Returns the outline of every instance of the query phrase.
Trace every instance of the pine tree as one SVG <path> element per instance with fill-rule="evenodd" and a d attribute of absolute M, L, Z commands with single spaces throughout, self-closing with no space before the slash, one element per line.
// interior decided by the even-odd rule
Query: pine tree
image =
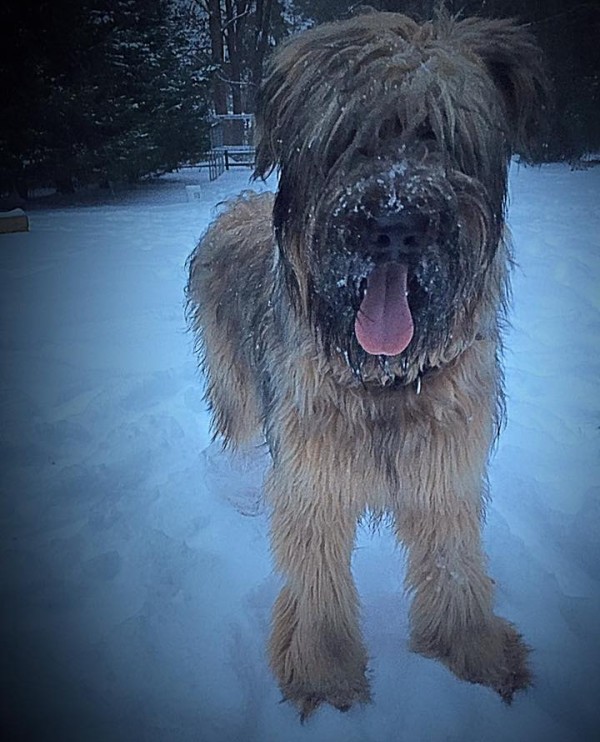
<path fill-rule="evenodd" d="M 45 0 L 13 6 L 3 14 L 17 36 L 2 61 L 12 85 L 9 105 L 0 116 L 0 185 L 17 185 L 22 192 L 29 186 L 54 184 L 61 191 L 70 191 L 78 184 L 116 180 L 132 181 L 149 174 L 163 172 L 197 159 L 206 148 L 206 106 L 207 86 L 176 7 L 166 0 Z"/>

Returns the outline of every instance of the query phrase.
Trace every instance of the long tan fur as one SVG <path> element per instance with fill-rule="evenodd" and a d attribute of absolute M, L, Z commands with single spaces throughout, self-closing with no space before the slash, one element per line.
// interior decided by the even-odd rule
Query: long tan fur
<path fill-rule="evenodd" d="M 188 291 L 190 318 L 207 378 L 216 434 L 235 447 L 264 434 L 273 460 L 265 486 L 272 512 L 272 554 L 287 582 L 276 602 L 269 648 L 271 665 L 283 693 L 305 717 L 324 701 L 342 710 L 370 699 L 366 652 L 359 627 L 359 603 L 350 568 L 357 521 L 369 510 L 393 516 L 397 536 L 408 552 L 407 588 L 411 595 L 411 648 L 445 663 L 459 678 L 491 687 L 506 701 L 530 683 L 526 648 L 514 626 L 493 613 L 493 585 L 486 572 L 480 532 L 487 493 L 486 468 L 503 403 L 499 358 L 501 322 L 506 299 L 509 256 L 502 230 L 508 158 L 532 125 L 544 84 L 537 50 L 528 34 L 510 22 L 444 19 L 421 26 L 400 15 L 375 13 L 310 31 L 289 43 L 276 55 L 263 91 L 259 113 L 258 174 L 280 168 L 278 194 L 243 194 L 214 222 L 191 258 Z M 455 225 L 432 250 L 442 269 L 453 250 L 455 268 L 446 272 L 454 292 L 439 284 L 447 303 L 422 295 L 423 308 L 415 308 L 416 336 L 402 355 L 376 358 L 362 352 L 353 335 L 354 297 L 371 259 L 335 240 L 355 213 L 372 225 L 373 203 L 395 203 L 398 210 L 426 207 Z"/>

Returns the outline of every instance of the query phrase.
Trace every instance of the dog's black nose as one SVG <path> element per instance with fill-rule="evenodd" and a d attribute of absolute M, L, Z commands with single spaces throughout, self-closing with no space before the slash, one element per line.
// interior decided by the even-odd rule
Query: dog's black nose
<path fill-rule="evenodd" d="M 390 260 L 401 259 L 425 248 L 431 239 L 431 228 L 429 218 L 420 212 L 405 210 L 398 213 L 376 219 L 370 242 L 374 257 L 384 257 Z"/>

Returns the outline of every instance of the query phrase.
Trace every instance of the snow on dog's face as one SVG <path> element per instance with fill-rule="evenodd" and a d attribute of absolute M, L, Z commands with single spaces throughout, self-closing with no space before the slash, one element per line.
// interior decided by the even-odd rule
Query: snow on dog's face
<path fill-rule="evenodd" d="M 422 26 L 398 14 L 376 13 L 315 28 L 286 44 L 276 55 L 260 97 L 258 115 L 257 176 L 279 167 L 280 181 L 274 209 L 274 221 L 284 281 L 295 310 L 307 316 L 329 355 L 340 351 L 355 372 L 368 379 L 410 381 L 426 369 L 450 361 L 486 329 L 486 315 L 498 311 L 498 296 L 502 297 L 506 258 L 502 238 L 507 169 L 512 152 L 526 150 L 545 85 L 539 52 L 528 33 L 508 21 L 442 19 Z M 495 306 L 485 307 L 489 295 Z"/>

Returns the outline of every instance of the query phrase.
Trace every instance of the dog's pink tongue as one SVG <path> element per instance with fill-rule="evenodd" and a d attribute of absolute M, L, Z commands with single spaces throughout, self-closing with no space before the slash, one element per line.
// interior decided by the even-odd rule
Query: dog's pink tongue
<path fill-rule="evenodd" d="M 368 354 L 393 356 L 402 352 L 408 345 L 413 336 L 414 328 L 413 321 L 407 299 L 407 266 L 395 263 L 387 263 L 375 268 L 368 278 L 366 291 L 355 321 L 355 332 L 358 342 Z"/>

